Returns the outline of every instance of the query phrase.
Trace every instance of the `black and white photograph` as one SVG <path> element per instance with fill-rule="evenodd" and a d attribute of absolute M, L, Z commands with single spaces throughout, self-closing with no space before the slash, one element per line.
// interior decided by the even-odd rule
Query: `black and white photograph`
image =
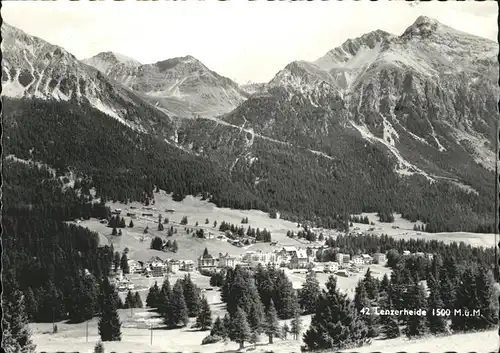
<path fill-rule="evenodd" d="M 241 353 L 358 352 L 500 352 L 500 277 L 498 197 L 499 54 L 497 1 L 271 1 L 257 0 L 61 1 L 4 1 L 1 10 L 2 94 L 2 347 L 7 353 L 64 352 L 99 353 L 156 352 Z"/>

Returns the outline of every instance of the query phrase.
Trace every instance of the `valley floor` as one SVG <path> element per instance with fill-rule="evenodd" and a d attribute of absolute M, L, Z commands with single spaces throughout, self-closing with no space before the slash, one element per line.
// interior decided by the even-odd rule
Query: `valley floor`
<path fill-rule="evenodd" d="M 153 255 L 165 259 L 170 258 L 196 261 L 206 247 L 211 254 L 228 253 L 238 256 L 249 250 L 274 251 L 286 245 L 305 247 L 311 244 L 303 240 L 293 239 L 286 236 L 288 230 L 297 232 L 297 224 L 282 219 L 272 219 L 264 212 L 253 210 L 233 210 L 219 207 L 198 198 L 188 197 L 182 202 L 174 202 L 171 197 L 163 192 L 155 195 L 155 203 L 150 210 L 144 210 L 142 205 L 137 203 L 127 204 L 110 203 L 111 209 L 120 208 L 128 226 L 130 218 L 126 216 L 127 212 L 137 212 L 137 219 L 133 219 L 134 227 L 122 229 L 122 236 L 112 236 L 110 228 L 94 219 L 83 221 L 79 224 L 99 233 L 102 245 L 112 243 L 116 251 L 122 252 L 125 248 L 129 249 L 129 259 L 147 262 Z M 174 352 L 235 352 L 239 345 L 231 341 L 201 346 L 202 339 L 209 334 L 189 328 L 173 330 L 162 329 L 161 319 L 148 309 L 122 309 L 120 313 L 122 324 L 122 342 L 104 342 L 105 352 Z M 489 352 L 498 350 L 498 335 L 496 331 L 454 335 L 450 337 L 428 337 L 410 341 L 403 337 L 390 340 L 375 340 L 371 345 L 348 352 L 366 352 L 381 351 L 385 352 L 458 351 L 474 351 Z M 58 333 L 52 334 L 52 324 L 30 324 L 38 351 L 43 352 L 71 351 L 92 352 L 95 344 L 99 339 L 97 327 L 98 318 L 88 321 L 88 342 L 86 342 L 86 323 L 76 324 L 58 323 Z M 414 224 L 397 216 L 394 223 L 386 224 L 378 222 L 375 214 L 366 214 L 375 225 L 353 224 L 354 231 L 388 235 L 398 239 L 419 238 L 449 241 L 463 241 L 474 246 L 494 246 L 494 234 L 449 233 L 429 234 L 412 230 Z M 222 221 L 239 226 L 266 229 L 271 232 L 273 241 L 278 243 L 274 246 L 264 242 L 241 248 L 234 246 L 224 240 L 217 239 L 219 233 L 218 227 Z M 178 232 L 168 239 L 177 241 L 180 250 L 176 253 L 149 250 L 151 240 L 155 235 L 167 239 L 165 232 L 156 231 L 156 224 L 160 213 L 171 220 L 167 227 L 174 226 Z M 213 317 L 225 315 L 225 306 L 220 300 L 220 290 L 210 287 L 208 278 L 195 271 L 190 273 L 193 280 L 203 291 L 210 304 Z M 266 338 L 262 337 L 261 342 L 255 346 L 249 345 L 243 350 L 255 352 L 300 352 L 301 341 L 276 339 L 273 345 L 265 344 Z M 137 274 L 126 275 L 135 286 L 134 291 L 138 291 L 144 303 L 149 288 L 156 280 L 160 286 L 164 278 L 150 278 Z M 367 265 L 351 277 L 337 276 L 339 289 L 353 298 L 356 283 L 365 274 Z M 195 229 L 201 228 L 214 235 L 215 239 L 198 239 L 185 232 L 185 227 Z M 300 288 L 305 280 L 305 275 L 286 271 L 295 288 Z M 380 265 L 369 265 L 373 275 L 380 278 L 391 270 Z M 334 237 L 339 233 L 326 229 L 314 229 L 318 233 Z M 181 271 L 168 276 L 171 284 L 186 274 Z M 318 273 L 320 283 L 323 287 L 330 274 Z M 188 226 L 180 225 L 183 216 L 188 216 Z M 306 329 L 309 325 L 310 317 L 303 317 L 303 324 Z M 249 224 L 241 224 L 241 220 L 247 216 Z M 142 213 L 151 213 L 154 215 L 142 217 Z M 144 234 L 145 227 L 149 228 L 148 234 Z M 213 228 L 214 220 L 219 224 Z M 166 210 L 176 210 L 168 214 Z M 125 292 L 120 292 L 123 299 Z"/>

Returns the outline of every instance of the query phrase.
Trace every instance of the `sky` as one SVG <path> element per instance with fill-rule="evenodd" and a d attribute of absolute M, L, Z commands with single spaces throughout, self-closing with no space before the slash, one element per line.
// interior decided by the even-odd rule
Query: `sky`
<path fill-rule="evenodd" d="M 64 48 L 80 59 L 88 58 L 104 51 L 113 51 L 133 58 L 145 64 L 180 56 L 191 55 L 203 62 L 210 69 L 239 83 L 256 82 L 267 82 L 280 70 L 294 60 L 316 60 L 348 39 L 358 37 L 365 33 L 379 29 L 395 34 L 401 34 L 421 15 L 428 16 L 456 29 L 496 41 L 498 29 L 497 23 L 498 7 L 495 1 L 474 2 L 438 1 L 415 3 L 382 0 L 377 2 L 363 1 L 263 1 L 231 0 L 223 2 L 214 0 L 158 1 L 143 1 L 129 0 L 117 2 L 108 0 L 88 1 L 7 1 L 3 2 L 2 13 L 4 21 L 25 31 Z"/>

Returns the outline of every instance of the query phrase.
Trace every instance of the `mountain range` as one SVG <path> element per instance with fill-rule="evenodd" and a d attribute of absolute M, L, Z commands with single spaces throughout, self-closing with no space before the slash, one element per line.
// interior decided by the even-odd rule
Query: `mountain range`
<path fill-rule="evenodd" d="M 422 15 L 399 36 L 378 30 L 347 41 L 314 62 L 296 61 L 287 65 L 269 82 L 242 86 L 210 70 L 198 60 L 190 56 L 146 64 L 110 51 L 81 61 L 63 49 L 6 24 L 2 24 L 2 82 L 5 107 L 4 116 L 7 155 L 48 164 L 64 173 L 77 172 L 91 180 L 99 195 L 129 201 L 158 187 L 174 192 L 179 198 L 199 192 L 221 206 L 280 211 L 287 219 L 312 220 L 329 226 L 344 212 L 395 211 L 410 219 L 426 222 L 433 231 L 468 230 L 492 230 L 493 208 L 495 123 L 498 118 L 497 43 L 456 30 Z"/>

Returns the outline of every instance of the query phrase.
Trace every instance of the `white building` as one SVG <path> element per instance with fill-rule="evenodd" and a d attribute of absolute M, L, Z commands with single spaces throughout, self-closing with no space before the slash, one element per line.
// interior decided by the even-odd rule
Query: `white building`
<path fill-rule="evenodd" d="M 408 250 L 404 250 L 403 252 L 403 256 L 407 256 L 411 255 L 411 252 Z"/>
<path fill-rule="evenodd" d="M 221 254 L 219 254 L 219 267 L 224 268 L 235 268 L 235 267 L 238 263 L 237 257 L 230 255 L 227 252 L 225 255 Z"/>
<path fill-rule="evenodd" d="M 377 253 L 373 254 L 374 261 L 378 263 L 382 263 L 386 261 L 386 255 L 383 253 Z"/>
<path fill-rule="evenodd" d="M 339 270 L 339 266 L 338 262 L 327 262 L 325 263 L 324 264 L 324 272 L 333 273 Z"/>
<path fill-rule="evenodd" d="M 362 254 L 361 256 L 364 264 L 371 264 L 373 262 L 373 258 L 370 255 L 366 254 Z"/>
<path fill-rule="evenodd" d="M 172 259 L 168 261 L 168 271 L 172 273 L 176 273 L 179 272 L 180 268 L 180 261 Z"/>
<path fill-rule="evenodd" d="M 255 267 L 259 264 L 266 265 L 270 264 L 280 266 L 286 259 L 280 254 L 282 253 L 274 252 L 250 251 L 249 251 L 244 254 L 242 258 L 242 262 L 247 264 L 252 267 Z"/>
<path fill-rule="evenodd" d="M 350 256 L 349 254 L 337 253 L 336 256 L 336 260 L 340 265 L 347 264 L 348 264 L 350 260 Z"/>
<path fill-rule="evenodd" d="M 362 256 L 354 256 L 352 260 L 352 263 L 357 266 L 359 266 L 363 264 L 364 263 L 363 258 Z"/>

